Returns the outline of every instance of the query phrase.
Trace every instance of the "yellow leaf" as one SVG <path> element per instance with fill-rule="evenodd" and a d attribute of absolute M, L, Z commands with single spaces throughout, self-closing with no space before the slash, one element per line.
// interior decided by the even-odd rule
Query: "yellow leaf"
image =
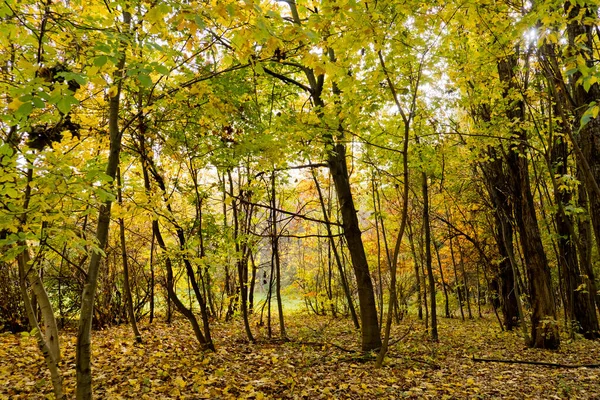
<path fill-rule="evenodd" d="M 23 103 L 18 98 L 14 98 L 8 106 L 10 110 L 17 110 Z"/>
<path fill-rule="evenodd" d="M 108 92 L 108 96 L 111 97 L 111 98 L 116 96 L 118 92 L 118 90 L 117 86 L 113 85 L 114 86 L 111 86 Z"/>
<path fill-rule="evenodd" d="M 179 376 L 175 378 L 173 382 L 180 388 L 182 389 L 185 388 L 186 384 L 182 377 Z"/>

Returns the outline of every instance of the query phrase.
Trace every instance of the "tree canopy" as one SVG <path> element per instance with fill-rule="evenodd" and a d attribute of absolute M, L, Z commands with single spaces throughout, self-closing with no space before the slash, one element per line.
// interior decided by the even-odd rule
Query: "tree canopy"
<path fill-rule="evenodd" d="M 183 317 L 202 352 L 219 351 L 211 329 L 221 323 L 243 322 L 243 340 L 256 344 L 258 327 L 266 326 L 268 339 L 295 340 L 285 327 L 299 312 L 348 319 L 356 330 L 353 339 L 365 354 L 378 354 L 374 365 L 381 368 L 394 341 L 393 330 L 407 314 L 422 320 L 433 343 L 446 334 L 438 325 L 439 317 L 473 318 L 490 312 L 499 331 L 515 329 L 528 347 L 557 350 L 566 339 L 599 339 L 600 160 L 599 9 L 594 1 L 320 1 L 129 1 L 29 0 L 0 3 L 0 322 L 6 330 L 26 330 L 35 338 L 50 374 L 55 398 L 66 396 L 62 381 L 67 367 L 60 357 L 65 328 L 76 327 L 76 398 L 92 398 L 92 330 L 129 321 L 137 343 L 145 340 L 135 321 Z"/>

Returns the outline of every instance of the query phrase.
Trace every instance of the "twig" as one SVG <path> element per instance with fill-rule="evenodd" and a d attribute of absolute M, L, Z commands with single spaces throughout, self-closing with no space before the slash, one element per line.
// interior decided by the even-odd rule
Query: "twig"
<path fill-rule="evenodd" d="M 546 362 L 530 361 L 519 360 L 503 359 L 481 358 L 477 358 L 473 355 L 472 361 L 477 362 L 493 362 L 515 364 L 520 364 L 535 365 L 551 367 L 558 368 L 600 368 L 600 364 L 566 364 Z"/>

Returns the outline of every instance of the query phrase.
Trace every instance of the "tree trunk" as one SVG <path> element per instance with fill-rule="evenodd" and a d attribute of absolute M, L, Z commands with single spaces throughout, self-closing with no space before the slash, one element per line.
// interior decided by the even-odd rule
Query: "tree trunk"
<path fill-rule="evenodd" d="M 449 303 L 449 299 L 446 284 L 444 277 L 442 265 L 438 246 L 434 242 L 434 247 L 436 254 L 438 265 L 440 272 L 440 277 L 442 282 L 442 286 L 445 300 L 445 314 L 446 318 L 450 318 Z"/>
<path fill-rule="evenodd" d="M 275 172 L 273 171 L 271 175 L 271 198 L 272 212 L 271 216 L 272 238 L 272 261 L 275 267 L 275 275 L 276 292 L 278 311 L 280 331 L 280 338 L 287 341 L 287 336 L 285 328 L 281 290 L 281 270 L 279 248 L 279 234 L 277 228 L 277 204 L 275 180 Z"/>
<path fill-rule="evenodd" d="M 562 272 L 565 307 L 568 317 L 571 322 L 570 331 L 577 331 L 589 339 L 600 337 L 600 330 L 595 309 L 594 296 L 589 294 L 590 287 L 585 270 L 591 270 L 591 266 L 587 268 L 582 264 L 587 262 L 587 256 L 585 255 L 579 257 L 582 266 L 581 270 L 578 263 L 576 243 L 582 244 L 576 237 L 572 218 L 567 215 L 564 207 L 571 202 L 571 194 L 567 191 L 561 191 L 555 179 L 555 175 L 563 176 L 567 174 L 567 161 L 568 149 L 564 138 L 559 138 L 552 148 L 551 178 L 558 207 L 555 217 L 558 237 L 559 263 Z M 586 247 L 581 247 L 582 253 L 586 251 Z"/>
<path fill-rule="evenodd" d="M 197 340 L 202 348 L 215 349 L 210 336 L 205 337 L 193 312 L 185 306 L 178 297 L 176 292 L 171 258 L 167 255 L 165 261 L 165 265 L 167 272 L 167 281 L 166 285 L 167 295 L 167 322 L 171 323 L 171 303 L 173 303 L 179 312 L 189 321 Z M 164 182 L 151 163 L 146 148 L 145 130 L 140 128 L 139 135 L 139 151 L 142 168 L 145 191 L 149 197 L 151 193 L 151 186 L 149 174 L 151 170 L 163 195 L 165 192 Z M 162 251 L 168 253 L 168 249 L 161 232 L 158 220 L 154 219 L 152 222 L 152 233 Z M 186 265 L 186 272 L 190 275 L 191 265 Z M 182 244 L 180 236 L 180 248 L 184 246 L 185 242 Z M 192 270 L 191 275 L 194 275 Z M 180 232 L 178 230 L 178 237 Z"/>
<path fill-rule="evenodd" d="M 418 319 L 421 320 L 423 319 L 422 294 L 421 283 L 420 270 L 420 266 L 419 259 L 417 255 L 415 246 L 413 233 L 411 224 L 409 219 L 407 224 L 409 244 L 413 258 L 414 264 L 415 277 L 417 293 L 418 313 Z"/>
<path fill-rule="evenodd" d="M 125 226 L 124 219 L 120 216 L 118 220 L 120 231 L 121 252 L 123 267 L 123 281 L 125 298 L 131 326 L 137 343 L 142 343 L 142 338 L 139 330 L 137 326 L 136 316 L 135 315 L 129 277 L 129 266 L 126 249 Z M 117 188 L 118 204 L 122 207 L 123 203 L 122 194 L 121 171 L 119 167 L 117 170 Z"/>
<path fill-rule="evenodd" d="M 357 284 L 361 324 L 361 346 L 363 351 L 370 351 L 380 348 L 382 343 L 380 333 L 374 291 L 363 243 L 356 209 L 354 203 L 346 160 L 346 148 L 342 140 L 344 133 L 344 129 L 340 120 L 335 137 L 330 131 L 323 135 L 326 154 L 326 161 L 332 176 L 342 217 L 344 235 L 347 243 Z M 302 87 L 309 90 L 315 106 L 315 111 L 320 119 L 324 119 L 325 104 L 321 95 L 324 84 L 324 75 L 316 76 L 313 70 L 309 68 L 302 68 L 311 87 Z M 288 2 L 294 24 L 301 26 L 302 22 L 295 2 Z M 334 80 L 332 87 L 333 94 L 339 98 L 340 91 Z M 335 62 L 335 55 L 332 49 L 327 50 L 330 61 Z"/>
<path fill-rule="evenodd" d="M 461 285 L 459 282 L 459 277 L 457 272 L 456 261 L 452 241 L 452 237 L 449 238 L 449 243 L 454 274 L 455 282 L 454 286 L 455 286 L 457 293 L 458 302 L 462 320 L 464 321 L 465 319 L 463 307 L 463 298 L 462 294 Z"/>
<path fill-rule="evenodd" d="M 189 321 L 197 340 L 202 348 L 206 348 L 210 345 L 204 336 L 194 313 L 189 309 L 183 303 L 179 298 L 175 290 L 175 286 L 173 270 L 171 259 L 167 254 L 165 260 L 165 264 L 167 272 L 167 282 L 166 286 L 168 298 L 175 306 L 180 313 Z M 152 221 L 153 233 L 155 235 L 158 244 L 162 251 L 166 253 L 168 250 L 165 242 L 160 231 L 160 228 L 157 220 Z"/>
<path fill-rule="evenodd" d="M 311 171 L 319 199 L 327 231 L 328 239 L 330 244 L 330 248 L 333 254 L 340 277 L 340 281 L 347 301 L 352 320 L 356 329 L 360 329 L 360 326 L 350 291 L 345 272 L 343 268 L 339 253 L 336 245 L 331 227 L 330 218 L 330 214 L 325 205 L 323 194 L 314 169 L 311 170 Z"/>
<path fill-rule="evenodd" d="M 153 233 L 152 236 L 150 250 L 150 262 L 149 260 L 150 268 L 150 308 L 149 323 L 153 323 L 154 318 L 155 304 L 155 280 L 154 259 L 154 255 L 155 237 Z"/>
<path fill-rule="evenodd" d="M 541 238 L 530 183 L 526 147 L 527 142 L 526 131 L 516 127 L 514 133 L 519 138 L 520 142 L 517 149 L 511 148 L 507 155 L 507 163 L 510 173 L 515 215 L 530 286 L 530 295 L 532 310 L 531 323 L 531 347 L 554 349 L 559 347 L 560 340 L 556 318 L 556 311 L 552 293 L 551 276 Z M 511 56 L 502 60 L 498 64 L 498 70 L 501 82 L 506 84 L 504 96 L 508 98 L 510 89 L 517 90 L 514 73 L 517 63 L 516 56 Z M 506 111 L 507 118 L 511 121 L 525 121 L 524 103 L 520 99 Z"/>
<path fill-rule="evenodd" d="M 87 400 L 92 398 L 91 349 L 91 332 L 94 303 L 100 264 L 102 256 L 99 252 L 94 252 L 91 257 L 81 299 L 81 306 L 77 340 L 76 355 L 77 386 L 76 395 L 77 400 Z M 121 45 L 122 51 L 114 76 L 117 87 L 117 93 L 109 100 L 109 110 L 108 127 L 110 139 L 110 150 L 105 174 L 114 182 L 120 157 L 122 133 L 119 127 L 119 114 L 121 89 L 125 75 L 125 57 L 127 45 L 123 39 Z M 108 238 L 112 201 L 108 200 L 100 206 L 97 225 L 96 236 L 98 248 L 105 249 Z M 123 11 L 123 28 L 128 31 L 131 18 L 129 11 Z"/>
<path fill-rule="evenodd" d="M 48 338 L 43 335 L 38 323 L 35 312 L 29 297 L 26 285 L 27 275 L 26 269 L 31 268 L 28 249 L 25 249 L 18 257 L 18 262 L 20 289 L 30 326 L 35 332 L 36 339 L 50 373 L 55 399 L 59 400 L 64 398 L 62 380 L 62 378 L 59 367 L 59 360 L 55 357 L 54 352 L 51 348 Z"/>
<path fill-rule="evenodd" d="M 427 270 L 429 287 L 430 303 L 431 327 L 431 336 L 432 340 L 437 341 L 438 339 L 437 320 L 437 313 L 435 280 L 433 275 L 431 246 L 431 236 L 430 225 L 429 206 L 428 183 L 428 178 L 426 172 L 422 171 L 423 215 L 425 257 L 425 263 Z"/>
<path fill-rule="evenodd" d="M 597 82 L 592 84 L 587 91 L 582 84 L 583 76 L 581 70 L 576 70 L 570 80 L 574 110 L 574 128 L 579 130 L 577 141 L 572 145 L 579 150 L 577 164 L 581 167 L 583 180 L 586 187 L 592 225 L 598 251 L 600 251 L 600 190 L 599 186 L 600 178 L 600 117 L 590 118 L 586 125 L 580 127 L 580 121 L 590 105 L 600 99 L 600 86 Z M 598 6 L 594 4 L 582 6 L 578 3 L 574 3 L 567 1 L 564 9 L 568 11 L 568 20 L 567 31 L 569 42 L 568 57 L 582 57 L 585 61 L 587 68 L 595 68 L 597 56 L 594 52 L 597 47 L 598 23 Z M 598 293 L 594 274 L 591 264 L 585 263 L 582 266 L 589 280 L 588 291 L 596 294 L 595 302 L 600 311 L 600 293 Z"/>

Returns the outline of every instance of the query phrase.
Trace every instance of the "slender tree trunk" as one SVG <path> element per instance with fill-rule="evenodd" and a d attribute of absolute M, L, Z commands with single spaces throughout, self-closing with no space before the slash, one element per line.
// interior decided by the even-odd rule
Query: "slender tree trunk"
<path fill-rule="evenodd" d="M 154 219 L 152 222 L 152 233 L 162 251 L 166 254 L 165 265 L 167 272 L 167 281 L 166 285 L 167 295 L 167 322 L 171 323 L 171 303 L 173 303 L 179 312 L 189 321 L 197 340 L 202 348 L 215 349 L 210 336 L 205 337 L 202 331 L 194 313 L 184 305 L 177 295 L 175 286 L 173 268 L 171 259 L 168 255 L 168 249 L 161 232 L 158 220 Z M 150 172 L 152 172 L 157 183 L 164 195 L 166 189 L 162 178 L 157 172 L 152 164 L 146 149 L 145 129 L 140 129 L 139 134 L 139 151 L 142 168 L 144 183 L 144 187 L 147 194 L 151 194 Z M 186 270 L 188 275 L 194 275 L 190 265 L 186 265 Z M 179 237 L 181 248 L 186 244 L 181 242 L 181 237 Z"/>
<path fill-rule="evenodd" d="M 197 340 L 202 348 L 209 347 L 209 343 L 203 334 L 199 324 L 192 310 L 188 309 L 185 305 L 179 298 L 176 293 L 173 270 L 171 259 L 168 255 L 165 259 L 165 264 L 167 272 L 167 288 L 168 297 L 182 315 L 189 321 Z M 153 232 L 157 240 L 157 242 L 162 251 L 166 253 L 168 250 L 161 233 L 157 219 L 152 222 Z"/>
<path fill-rule="evenodd" d="M 27 280 L 37 300 L 35 309 L 32 301 L 32 308 L 37 321 L 39 321 L 37 310 L 38 306 L 41 316 L 43 337 L 53 358 L 58 363 L 61 359 L 58 327 L 54 313 L 53 308 L 41 278 L 37 271 L 36 266 L 31 264 L 31 260 L 29 252 L 29 248 L 26 242 L 23 241 L 19 243 L 23 248 L 21 255 L 17 260 L 19 262 L 28 262 L 24 267 L 24 276 Z"/>
<path fill-rule="evenodd" d="M 373 204 L 375 224 L 376 243 L 377 253 L 377 264 L 378 286 L 379 314 L 378 320 L 379 318 L 380 330 L 383 325 L 383 284 L 382 280 L 381 257 L 381 251 L 380 228 L 379 229 L 380 212 L 376 198 L 376 193 L 377 189 L 375 185 L 375 179 L 372 175 L 371 181 L 371 185 L 372 189 L 371 192 Z"/>
<path fill-rule="evenodd" d="M 403 172 L 404 184 L 402 198 L 402 206 L 403 206 L 399 230 L 394 249 L 394 254 L 390 263 L 389 254 L 383 221 L 381 220 L 387 258 L 390 265 L 391 282 L 390 283 L 390 296 L 388 308 L 388 312 L 382 345 L 376 361 L 376 367 L 381 367 L 388 348 L 391 330 L 392 320 L 392 314 L 398 310 L 396 285 L 397 285 L 396 273 L 401 244 L 408 221 L 408 206 L 409 184 L 408 151 L 408 145 L 410 129 L 410 123 L 405 120 L 403 152 Z M 393 90 L 394 99 L 399 108 L 399 102 Z M 377 194 L 378 204 L 378 209 L 380 209 L 379 197 Z M 388 75 L 388 83 L 392 82 Z M 385 68 L 382 60 L 382 67 Z"/>
<path fill-rule="evenodd" d="M 244 243 L 240 243 L 240 233 L 245 234 L 246 232 L 240 232 L 240 217 L 238 208 L 238 204 L 242 205 L 242 202 L 234 199 L 232 204 L 234 235 L 234 240 L 236 252 L 238 258 L 236 263 L 238 271 L 238 277 L 240 288 L 239 292 L 243 321 L 246 334 L 249 341 L 253 343 L 255 340 L 251 330 L 248 316 L 247 291 L 247 258 L 246 239 L 242 239 Z M 229 185 L 230 193 L 233 194 L 233 179 L 230 171 L 228 171 Z M 244 219 L 249 218 L 248 212 L 245 212 Z M 240 193 L 239 197 L 243 198 L 244 194 L 240 189 Z M 246 224 L 244 221 L 243 226 L 244 231 L 246 230 Z"/>
<path fill-rule="evenodd" d="M 271 216 L 272 230 L 272 259 L 275 266 L 276 294 L 279 318 L 280 334 L 281 339 L 287 340 L 287 336 L 285 328 L 281 290 L 281 270 L 279 248 L 279 235 L 277 225 L 277 218 L 278 218 L 276 210 L 277 206 L 276 189 L 275 172 L 273 171 L 271 175 L 271 192 L 272 212 Z"/>
<path fill-rule="evenodd" d="M 462 247 L 458 241 L 459 253 L 459 263 L 461 268 L 461 272 L 463 280 L 464 294 L 467 306 L 468 314 L 468 319 L 473 319 L 470 301 L 469 289 L 468 284 L 463 255 L 463 251 Z"/>
<path fill-rule="evenodd" d="M 95 296 L 101 258 L 101 253 L 93 252 L 88 268 L 86 280 L 81 298 L 81 305 L 76 352 L 76 376 L 77 380 L 76 399 L 81 400 L 87 400 L 92 398 L 91 347 L 91 331 Z M 127 45 L 124 39 L 120 45 L 122 53 L 116 67 L 114 78 L 117 86 L 117 93 L 109 100 L 109 110 L 108 127 L 110 139 L 110 148 L 106 171 L 106 175 L 114 181 L 120 157 L 122 132 L 119 127 L 119 114 L 121 89 L 125 75 L 125 57 Z M 108 200 L 100 206 L 97 225 L 96 238 L 99 249 L 105 249 L 108 238 L 112 201 Z M 125 31 L 129 30 L 131 16 L 128 11 L 123 11 L 123 24 Z"/>
<path fill-rule="evenodd" d="M 59 400 L 64 398 L 61 372 L 59 368 L 59 360 L 56 358 L 47 338 L 43 335 L 38 323 L 34 310 L 29 297 L 26 285 L 27 275 L 26 269 L 30 267 L 29 251 L 26 248 L 18 257 L 18 262 L 20 289 L 30 326 L 35 332 L 35 337 L 43 356 L 46 364 L 50 372 L 55 399 Z"/>
<path fill-rule="evenodd" d="M 425 260 L 427 271 L 429 284 L 431 323 L 431 336 L 432 340 L 436 341 L 438 340 L 436 295 L 435 280 L 433 274 L 431 248 L 431 241 L 430 222 L 429 209 L 428 178 L 426 172 L 422 171 L 422 180 L 423 210 L 424 239 L 425 253 Z"/>
<path fill-rule="evenodd" d="M 129 267 L 126 248 L 125 227 L 125 223 L 123 218 L 119 217 L 118 221 L 120 230 L 121 252 L 123 267 L 123 280 L 124 290 L 127 310 L 129 315 L 130 323 L 137 343 L 142 343 L 142 338 L 139 330 L 137 326 L 136 316 L 135 315 L 129 277 Z M 123 203 L 122 192 L 121 171 L 119 167 L 117 170 L 117 188 L 118 204 L 122 207 Z"/>
<path fill-rule="evenodd" d="M 591 225 L 596 242 L 596 247 L 600 251 L 600 120 L 598 116 L 590 119 L 584 126 L 580 126 L 580 122 L 587 109 L 600 98 L 600 86 L 596 81 L 586 90 L 581 81 L 584 77 L 579 67 L 571 77 L 569 82 L 572 94 L 574 113 L 574 127 L 579 133 L 578 137 L 574 138 L 571 129 L 567 130 L 577 157 L 577 165 L 586 188 L 591 220 Z M 582 58 L 590 69 L 595 67 L 597 57 L 595 51 L 598 39 L 598 5 L 594 3 L 582 3 L 566 1 L 564 7 L 568 14 L 567 34 L 569 42 L 567 57 Z M 595 296 L 590 296 L 589 302 L 595 303 L 600 311 L 600 293 L 597 289 L 593 268 L 586 262 L 581 264 L 582 270 L 587 278 L 588 292 L 595 293 Z M 597 322 L 590 321 L 594 326 Z M 594 336 L 600 336 L 597 331 Z M 564 105 L 567 110 L 568 105 Z"/>
<path fill-rule="evenodd" d="M 582 182 L 580 183 L 578 189 L 578 196 L 577 203 L 579 207 L 587 211 L 584 215 L 579 217 L 578 222 L 578 227 L 580 246 L 581 250 L 579 253 L 582 270 L 587 278 L 587 283 L 591 303 L 595 300 L 596 306 L 600 312 L 600 293 L 597 289 L 594 272 L 592 266 L 592 232 L 590 224 L 589 211 L 586 190 Z M 583 182 L 582 178 L 580 177 L 581 173 L 580 168 L 578 168 L 577 179 Z"/>
<path fill-rule="evenodd" d="M 442 286 L 444 294 L 445 300 L 445 314 L 446 318 L 450 318 L 449 303 L 449 299 L 445 281 L 444 278 L 442 265 L 438 247 L 434 242 L 434 247 L 436 254 L 438 265 L 440 272 L 440 277 L 442 282 Z"/>
<path fill-rule="evenodd" d="M 30 300 L 33 316 L 36 317 L 36 322 L 42 320 L 43 330 L 43 337 L 54 360 L 58 363 L 61 359 L 58 327 L 53 308 L 36 265 L 32 261 L 29 254 L 30 249 L 28 244 L 25 240 L 21 240 L 17 243 L 22 249 L 22 253 L 17 259 L 18 262 L 25 262 L 24 269 L 24 276 L 29 283 L 33 294 Z M 33 168 L 27 168 L 27 184 L 24 195 L 23 209 L 26 210 L 19 219 L 20 226 L 27 224 L 27 213 L 31 198 L 31 190 L 33 179 Z M 35 325 L 31 324 L 32 328 Z"/>
<path fill-rule="evenodd" d="M 155 237 L 153 232 L 152 236 L 150 250 L 150 306 L 150 310 L 149 323 L 153 323 L 154 318 L 155 304 L 155 278 L 154 261 L 154 257 Z"/>
<path fill-rule="evenodd" d="M 183 228 L 173 218 L 170 221 L 174 228 L 179 244 L 179 250 L 181 251 L 183 264 L 197 301 L 199 302 L 206 347 L 207 348 L 214 351 L 214 344 L 211 337 L 210 326 L 207 305 L 205 299 L 200 289 L 193 266 L 186 251 L 187 242 Z M 167 197 L 167 188 L 164 180 L 152 158 L 148 157 L 148 155 L 144 150 L 143 154 L 145 157 L 145 165 L 150 171 L 161 192 L 167 210 L 170 215 L 174 215 L 171 205 Z"/>
<path fill-rule="evenodd" d="M 476 265 L 476 282 L 477 298 L 478 314 L 479 318 L 482 318 L 481 307 L 481 294 L 480 273 L 480 266 L 478 262 Z"/>
<path fill-rule="evenodd" d="M 568 330 L 579 332 L 589 339 L 594 339 L 600 337 L 600 330 L 597 316 L 595 310 L 594 297 L 589 294 L 589 279 L 586 279 L 586 272 L 592 268 L 582 265 L 588 261 L 586 255 L 579 257 L 582 269 L 578 263 L 576 243 L 578 245 L 582 254 L 586 251 L 586 247 L 581 246 L 581 242 L 577 239 L 572 218 L 567 215 L 564 207 L 571 203 L 571 194 L 566 191 L 561 191 L 555 178 L 555 174 L 561 176 L 567 174 L 567 161 L 568 149 L 564 138 L 559 138 L 553 146 L 551 155 L 553 168 L 551 178 L 556 198 L 557 210 L 555 217 L 558 236 L 559 264 L 562 274 L 564 298 L 565 302 L 564 306 L 571 323 Z"/>
<path fill-rule="evenodd" d="M 455 283 L 461 316 L 463 322 L 465 319 L 463 307 L 463 298 L 462 294 L 461 285 L 459 282 L 459 277 L 457 271 L 455 255 L 453 246 L 452 241 L 452 237 L 449 237 L 449 243 L 450 249 L 453 268 Z"/>
<path fill-rule="evenodd" d="M 249 300 L 248 309 L 248 311 L 251 315 L 254 311 L 254 296 L 255 286 L 257 271 L 257 267 L 255 263 L 253 252 L 250 249 L 249 256 L 252 268 L 251 276 L 250 285 L 248 296 Z"/>
<path fill-rule="evenodd" d="M 407 226 L 408 230 L 408 236 L 410 247 L 414 262 L 415 279 L 416 283 L 417 294 L 418 312 L 418 319 L 423 320 L 423 313 L 422 298 L 421 287 L 420 268 L 419 257 L 417 256 L 413 233 L 411 224 L 409 219 Z"/>
<path fill-rule="evenodd" d="M 327 209 L 325 203 L 321 188 L 314 170 L 313 168 L 311 171 L 319 199 L 324 219 L 331 250 L 333 253 L 340 277 L 340 281 L 347 301 L 352 320 L 356 329 L 360 329 L 360 326 L 358 318 L 353 302 L 346 276 L 338 250 L 335 241 L 330 222 L 330 214 Z"/>

